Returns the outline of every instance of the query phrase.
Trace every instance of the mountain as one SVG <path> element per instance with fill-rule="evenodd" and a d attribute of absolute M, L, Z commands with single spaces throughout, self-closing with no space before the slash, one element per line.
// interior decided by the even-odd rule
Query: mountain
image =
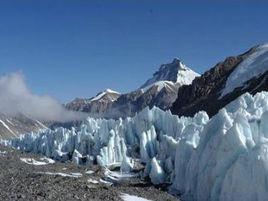
<path fill-rule="evenodd" d="M 159 83 L 159 81 L 169 81 L 172 83 L 177 83 L 181 85 L 187 85 L 191 84 L 192 80 L 197 76 L 199 76 L 200 75 L 196 73 L 184 65 L 178 58 L 174 58 L 172 62 L 168 64 L 164 64 L 160 66 L 159 70 L 153 74 L 153 77 L 146 81 L 141 87 L 142 88 L 147 88 L 157 83 Z"/>
<path fill-rule="evenodd" d="M 97 116 L 109 118 L 116 118 L 132 116 L 143 109 L 148 106 L 151 108 L 154 106 L 156 106 L 164 110 L 166 110 L 171 107 L 172 103 L 176 100 L 178 88 L 184 85 L 190 84 L 195 77 L 199 75 L 183 64 L 179 59 L 175 58 L 171 63 L 161 65 L 158 71 L 153 74 L 152 78 L 148 79 L 143 85 L 136 90 L 125 94 L 120 94 L 116 92 L 113 93 L 113 98 L 106 98 L 104 101 L 102 97 L 111 96 L 111 90 L 103 92 L 99 94 L 95 97 L 90 99 L 76 99 L 71 102 L 66 104 L 66 108 L 70 110 L 80 111 L 87 112 L 94 116 Z"/>
<path fill-rule="evenodd" d="M 210 117 L 214 115 L 223 107 L 241 95 L 247 92 L 254 94 L 261 91 L 268 91 L 268 43 L 263 45 L 255 46 L 243 54 L 226 58 L 223 62 L 218 63 L 214 67 L 207 71 L 201 76 L 194 79 L 192 84 L 183 86 L 178 89 L 178 95 L 176 100 L 171 108 L 172 113 L 181 116 L 192 116 L 197 112 L 203 110 L 207 112 Z"/>
<path fill-rule="evenodd" d="M 41 129 L 46 129 L 47 127 L 42 123 L 40 121 L 34 120 L 26 116 L 21 114 L 16 116 L 17 117 L 13 117 L 2 114 L 0 114 L 0 139 L 4 139 L 8 138 L 17 137 L 21 134 L 24 133 L 35 132 Z"/>
<path fill-rule="evenodd" d="M 112 103 L 118 99 L 121 94 L 118 92 L 114 91 L 110 89 L 106 89 L 106 90 L 97 94 L 96 96 L 89 99 L 87 99 L 77 98 L 69 103 L 66 104 L 65 107 L 70 110 L 86 112 L 97 114 L 101 114 L 107 110 L 111 105 Z"/>

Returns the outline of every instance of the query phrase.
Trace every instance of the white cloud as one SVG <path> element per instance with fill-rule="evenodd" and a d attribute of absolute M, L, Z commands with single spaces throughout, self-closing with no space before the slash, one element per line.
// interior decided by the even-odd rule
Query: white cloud
<path fill-rule="evenodd" d="M 61 122 L 84 119 L 87 116 L 83 113 L 70 111 L 67 110 L 56 100 L 47 95 L 41 96 L 33 94 L 29 89 L 26 84 L 22 73 L 12 73 L 7 75 L 0 77 L 0 112 L 9 115 L 14 115 L 23 114 L 29 117 L 40 120 L 45 121 L 59 121 Z"/>

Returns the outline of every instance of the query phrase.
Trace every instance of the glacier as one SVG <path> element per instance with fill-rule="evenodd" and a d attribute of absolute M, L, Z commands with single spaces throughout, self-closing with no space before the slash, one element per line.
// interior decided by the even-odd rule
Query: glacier
<path fill-rule="evenodd" d="M 144 164 L 143 177 L 150 177 L 152 182 L 157 185 L 166 183 L 170 185 L 170 189 L 179 192 L 183 200 L 190 201 L 262 201 L 267 200 L 268 194 L 268 92 L 262 92 L 253 96 L 247 93 L 229 104 L 210 119 L 206 113 L 202 111 L 198 113 L 193 117 L 180 117 L 172 115 L 169 111 L 165 112 L 155 107 L 151 109 L 147 108 L 131 118 L 112 120 L 88 118 L 77 128 L 67 129 L 61 128 L 22 135 L 18 138 L 2 141 L 6 145 L 25 151 L 38 153 L 60 161 L 72 160 L 76 163 L 88 165 L 95 163 L 104 166 L 121 165 L 121 172 L 131 172 L 137 159 Z"/>

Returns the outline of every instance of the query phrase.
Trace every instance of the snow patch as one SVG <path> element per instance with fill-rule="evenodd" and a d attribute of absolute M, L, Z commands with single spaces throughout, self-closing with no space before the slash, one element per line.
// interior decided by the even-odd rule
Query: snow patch
<path fill-rule="evenodd" d="M 91 170 L 89 170 L 84 173 L 91 175 L 89 174 L 94 174 L 95 172 Z"/>
<path fill-rule="evenodd" d="M 122 193 L 120 197 L 125 201 L 150 201 L 150 200 L 140 197 L 127 194 L 123 193 Z"/>
<path fill-rule="evenodd" d="M 82 177 L 82 174 L 80 173 L 69 173 L 55 172 L 35 172 L 38 174 L 42 174 L 56 176 L 69 177 L 74 178 L 78 178 Z"/>
<path fill-rule="evenodd" d="M 8 153 L 6 151 L 0 151 L 0 156 L 4 156 Z"/>
<path fill-rule="evenodd" d="M 43 157 L 45 158 L 40 158 L 40 160 L 36 160 L 32 158 L 20 158 L 21 161 L 27 164 L 32 165 L 40 166 L 43 165 L 54 164 L 55 162 L 55 161 L 49 158 Z"/>
<path fill-rule="evenodd" d="M 94 184 L 98 184 L 100 182 L 98 181 L 90 178 L 89 177 L 88 182 Z"/>

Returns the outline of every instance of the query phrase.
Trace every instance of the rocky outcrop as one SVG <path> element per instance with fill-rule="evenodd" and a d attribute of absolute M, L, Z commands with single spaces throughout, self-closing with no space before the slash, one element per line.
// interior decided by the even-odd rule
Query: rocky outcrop
<path fill-rule="evenodd" d="M 121 95 L 116 102 L 113 103 L 111 107 L 107 112 L 108 117 L 114 118 L 115 117 L 125 117 L 132 116 L 146 107 L 152 108 L 154 106 L 158 107 L 164 110 L 167 110 L 170 106 L 171 108 L 172 104 L 176 99 L 177 95 L 177 91 L 179 86 L 173 83 L 169 83 L 164 86 L 159 92 L 158 87 L 153 85 L 153 86 L 145 92 L 144 93 L 141 89 L 130 93 Z"/>

